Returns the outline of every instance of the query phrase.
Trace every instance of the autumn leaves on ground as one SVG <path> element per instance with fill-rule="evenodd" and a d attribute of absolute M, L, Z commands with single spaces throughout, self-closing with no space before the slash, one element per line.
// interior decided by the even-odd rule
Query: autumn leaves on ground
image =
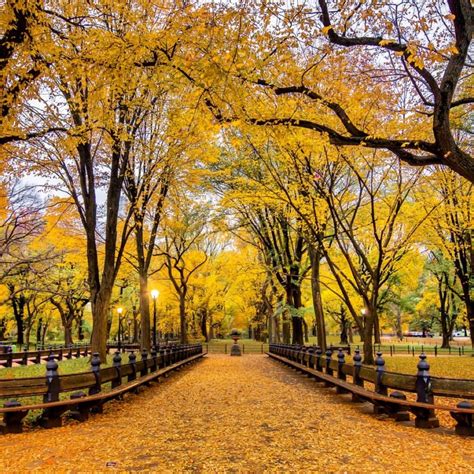
<path fill-rule="evenodd" d="M 3 436 L 0 460 L 3 472 L 24 472 L 32 470 L 57 471 L 69 470 L 76 472 L 137 470 L 214 472 L 219 471 L 261 472 L 266 470 L 340 472 L 380 471 L 400 472 L 429 471 L 472 472 L 474 464 L 474 442 L 439 430 L 427 431 L 372 415 L 367 407 L 352 404 L 345 398 L 261 355 L 234 357 L 223 355 L 210 355 L 201 362 L 147 389 L 138 395 L 131 395 L 123 401 L 106 404 L 104 414 L 95 416 L 81 425 L 71 422 L 61 428 Z"/>

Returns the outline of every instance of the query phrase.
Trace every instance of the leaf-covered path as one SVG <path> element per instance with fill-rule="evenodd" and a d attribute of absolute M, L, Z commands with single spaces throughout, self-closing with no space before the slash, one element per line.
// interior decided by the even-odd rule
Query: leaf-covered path
<path fill-rule="evenodd" d="M 391 420 L 379 419 L 332 393 L 264 356 L 231 357 L 226 355 L 212 355 L 193 367 L 173 376 L 165 383 L 156 385 L 121 402 L 108 403 L 102 415 L 96 415 L 84 424 L 70 423 L 59 429 L 30 431 L 19 435 L 8 435 L 0 438 L 0 472 L 22 472 L 30 470 L 86 472 L 124 470 L 177 471 L 229 471 L 260 472 L 266 470 L 289 471 L 360 472 L 396 472 L 435 471 L 474 472 L 474 441 L 441 432 L 429 432 L 397 424 Z"/>

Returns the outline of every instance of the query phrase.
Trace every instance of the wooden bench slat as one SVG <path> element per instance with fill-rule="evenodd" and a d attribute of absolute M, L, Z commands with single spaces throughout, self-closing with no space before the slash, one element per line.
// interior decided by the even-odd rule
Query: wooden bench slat
<path fill-rule="evenodd" d="M 329 383 L 335 386 L 341 387 L 365 399 L 400 405 L 410 407 L 422 408 L 432 410 L 442 410 L 459 413 L 474 414 L 474 409 L 465 409 L 435 404 L 430 404 L 413 401 L 395 399 L 391 397 L 375 393 L 364 388 L 341 380 L 334 377 L 307 367 L 303 365 L 272 353 L 266 352 L 267 355 L 284 363 L 292 366 L 300 370 L 308 373 L 321 380 Z"/>
<path fill-rule="evenodd" d="M 71 400 L 71 399 L 54 402 L 37 404 L 25 405 L 18 407 L 8 408 L 0 407 L 0 413 L 9 413 L 17 411 L 23 411 L 43 409 L 48 408 L 52 408 L 82 404 L 87 403 L 116 398 L 118 396 L 133 390 L 144 384 L 148 383 L 180 366 L 203 357 L 206 353 L 200 353 L 166 367 L 144 377 L 138 378 L 132 382 L 123 385 L 119 387 L 106 392 L 101 392 L 97 394 Z"/>

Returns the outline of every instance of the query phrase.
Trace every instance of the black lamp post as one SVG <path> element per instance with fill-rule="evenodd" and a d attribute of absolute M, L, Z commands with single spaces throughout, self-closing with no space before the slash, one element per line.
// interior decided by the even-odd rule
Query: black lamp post
<path fill-rule="evenodd" d="M 156 302 L 159 295 L 159 291 L 155 289 L 151 291 L 151 295 L 153 300 L 153 345 L 156 349 L 157 345 L 157 319 Z"/>

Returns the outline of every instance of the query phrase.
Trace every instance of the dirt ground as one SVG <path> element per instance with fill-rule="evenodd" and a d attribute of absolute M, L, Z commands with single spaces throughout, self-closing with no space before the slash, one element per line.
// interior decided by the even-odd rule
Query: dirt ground
<path fill-rule="evenodd" d="M 247 355 L 240 357 L 225 355 L 210 355 L 200 362 L 143 391 L 138 395 L 130 395 L 123 401 L 106 404 L 103 414 L 93 416 L 85 423 L 68 422 L 64 427 L 50 430 L 36 429 L 17 435 L 0 436 L 0 472 L 24 472 L 34 470 L 48 472 L 109 472 L 113 471 L 204 472 L 259 472 L 268 471 L 291 472 L 441 472 L 474 473 L 474 439 L 462 438 L 442 429 L 427 431 L 414 428 L 413 423 L 398 424 L 388 418 L 372 416 L 368 407 L 357 405 L 262 355 Z"/>

